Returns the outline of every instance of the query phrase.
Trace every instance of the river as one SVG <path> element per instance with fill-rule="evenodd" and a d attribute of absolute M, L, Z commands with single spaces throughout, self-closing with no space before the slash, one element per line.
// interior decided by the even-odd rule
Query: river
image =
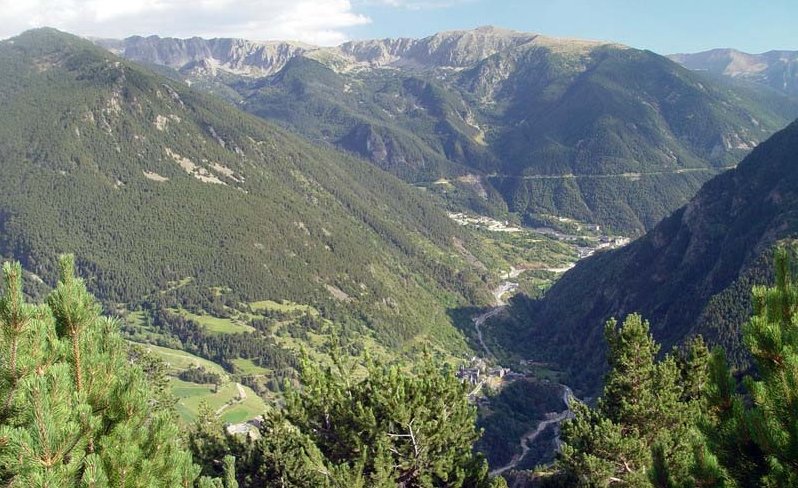
<path fill-rule="evenodd" d="M 563 389 L 563 394 L 562 398 L 566 409 L 538 423 L 535 429 L 529 431 L 520 438 L 521 452 L 513 456 L 510 462 L 500 467 L 490 471 L 490 476 L 497 476 L 516 467 L 526 456 L 530 450 L 529 444 L 532 442 L 551 425 L 556 423 L 558 424 L 564 420 L 572 417 L 573 415 L 570 409 L 570 404 L 573 394 L 570 388 L 565 385 L 560 385 Z M 560 443 L 558 431 L 554 443 L 559 448 Z"/>
<path fill-rule="evenodd" d="M 529 445 L 552 424 L 559 423 L 573 415 L 570 409 L 570 403 L 573 396 L 572 390 L 566 385 L 561 385 L 563 392 L 562 399 L 566 409 L 556 414 L 550 414 L 550 417 L 538 423 L 535 428 L 525 433 L 520 439 L 521 452 L 514 455 L 510 462 L 500 467 L 490 471 L 490 476 L 497 476 L 516 467 L 526 456 L 530 450 Z M 504 275 L 505 280 L 493 290 L 494 300 L 494 306 L 472 318 L 478 341 L 486 358 L 494 357 L 484 340 L 482 328 L 486 321 L 500 313 L 506 308 L 507 304 L 503 297 L 507 294 L 517 290 L 519 284 L 510 280 L 516 278 L 526 270 L 518 269 L 514 268 Z M 555 443 L 558 449 L 560 444 L 558 431 Z"/>

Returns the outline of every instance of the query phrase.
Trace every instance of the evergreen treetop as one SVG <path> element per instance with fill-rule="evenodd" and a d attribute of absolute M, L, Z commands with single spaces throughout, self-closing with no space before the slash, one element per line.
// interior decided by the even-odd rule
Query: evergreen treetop
<path fill-rule="evenodd" d="M 160 392 L 149 385 L 147 375 L 133 359 L 115 321 L 100 316 L 100 307 L 86 290 L 84 281 L 74 276 L 72 257 L 66 256 L 60 260 L 61 278 L 44 305 L 26 304 L 22 291 L 22 269 L 19 263 L 3 265 L 4 291 L 0 304 L 0 367 L 0 480 L 11 487 L 191 487 L 200 472 L 183 446 L 174 413 L 162 399 Z"/>

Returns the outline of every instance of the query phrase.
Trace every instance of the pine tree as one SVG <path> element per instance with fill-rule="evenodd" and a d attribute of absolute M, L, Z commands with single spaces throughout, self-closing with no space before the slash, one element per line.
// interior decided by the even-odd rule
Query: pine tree
<path fill-rule="evenodd" d="M 609 371 L 605 378 L 603 394 L 599 401 L 598 408 L 607 418 L 622 426 L 625 434 L 632 434 L 636 436 L 650 436 L 654 434 L 647 427 L 658 420 L 656 383 L 658 379 L 658 368 L 656 362 L 656 356 L 660 349 L 649 333 L 647 323 L 638 315 L 630 315 L 624 322 L 623 327 L 619 328 L 615 320 L 609 320 L 605 326 L 605 336 L 608 346 L 608 355 Z"/>
<path fill-rule="evenodd" d="M 74 276 L 72 257 L 66 256 L 60 260 L 60 281 L 47 300 L 47 305 L 26 304 L 22 292 L 22 267 L 17 263 L 3 265 L 5 288 L 0 304 L 0 369 L 0 480 L 11 487 L 190 487 L 199 473 L 189 453 L 183 448 L 174 413 L 162 399 L 157 387 L 151 388 L 146 375 L 119 334 L 117 322 L 100 316 L 100 307 L 86 289 L 82 280 Z"/>
<path fill-rule="evenodd" d="M 745 394 L 738 392 L 737 384 L 731 375 L 722 351 L 715 351 L 711 395 L 712 421 L 707 425 L 706 431 L 719 462 L 741 486 L 798 486 L 798 285 L 794 284 L 789 253 L 786 248 L 779 248 L 775 254 L 776 283 L 774 287 L 756 286 L 753 290 L 754 315 L 743 329 L 744 343 L 754 359 L 757 376 L 749 376 L 744 379 Z"/>
<path fill-rule="evenodd" d="M 696 423 L 703 404 L 707 374 L 708 354 L 704 343 L 698 337 L 682 352 L 675 352 L 658 361 L 659 345 L 652 339 L 648 324 L 638 315 L 629 315 L 621 328 L 613 319 L 606 324 L 605 335 L 608 345 L 609 371 L 606 376 L 603 394 L 594 409 L 577 401 L 572 402 L 574 418 L 564 423 L 562 430 L 563 446 L 557 463 L 565 486 L 603 487 L 617 484 L 627 486 L 681 487 L 694 486 L 696 470 L 693 453 L 704 448 L 703 440 Z"/>
<path fill-rule="evenodd" d="M 287 387 L 284 409 L 266 414 L 258 440 L 251 443 L 242 443 L 228 437 L 224 449 L 243 449 L 237 457 L 236 470 L 240 486 L 380 488 L 461 487 L 483 488 L 504 486 L 503 479 L 490 480 L 485 459 L 472 450 L 479 433 L 475 427 L 476 410 L 468 401 L 465 386 L 449 371 L 443 371 L 428 357 L 414 367 L 386 364 L 366 358 L 365 373 L 354 374 L 355 365 L 346 364 L 334 350 L 332 367 L 322 368 L 306 358 L 302 361 L 301 388 Z"/>
<path fill-rule="evenodd" d="M 302 390 L 287 393 L 285 415 L 287 420 L 304 432 L 316 432 L 315 441 L 323 453 L 334 463 L 354 459 L 365 449 L 384 447 L 384 451 L 390 452 L 397 483 L 403 486 L 462 486 L 477 479 L 485 469 L 485 463 L 471 452 L 473 444 L 478 438 L 475 410 L 468 402 L 464 386 L 450 373 L 444 375 L 431 359 L 425 359 L 417 366 L 412 374 L 396 366 L 386 366 L 368 359 L 366 366 L 368 374 L 364 381 L 355 381 L 339 360 L 334 368 L 322 370 L 308 361 L 303 364 Z"/>
<path fill-rule="evenodd" d="M 197 417 L 193 423 L 188 435 L 188 444 L 195 460 L 202 468 L 202 475 L 217 477 L 223 475 L 223 460 L 225 455 L 231 453 L 235 456 L 240 457 L 235 448 L 235 439 L 228 436 L 222 421 L 207 402 L 203 401 L 199 405 Z"/>

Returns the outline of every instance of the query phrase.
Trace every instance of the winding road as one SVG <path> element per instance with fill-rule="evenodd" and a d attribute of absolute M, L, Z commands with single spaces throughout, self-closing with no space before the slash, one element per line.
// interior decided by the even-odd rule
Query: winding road
<path fill-rule="evenodd" d="M 497 476 L 516 467 L 526 456 L 530 449 L 529 444 L 533 441 L 551 425 L 560 422 L 571 417 L 570 402 L 573 397 L 571 389 L 565 385 L 561 385 L 564 391 L 562 399 L 567 409 L 539 423 L 536 428 L 524 434 L 520 440 L 522 451 L 514 456 L 509 463 L 493 470 L 488 474 L 491 476 Z M 559 432 L 554 442 L 559 446 Z"/>
<path fill-rule="evenodd" d="M 236 383 L 236 387 L 238 392 L 238 397 L 230 400 L 221 406 L 215 411 L 216 415 L 221 415 L 222 412 L 233 405 L 243 402 L 247 397 L 246 391 L 240 383 Z M 218 386 L 217 389 L 218 392 Z"/>
<path fill-rule="evenodd" d="M 501 312 L 505 306 L 498 306 L 472 318 L 473 321 L 478 340 L 487 358 L 493 355 L 484 341 L 484 340 L 481 328 L 487 320 Z"/>
<path fill-rule="evenodd" d="M 681 174 L 699 172 L 711 173 L 716 174 L 735 167 L 735 165 L 713 168 L 678 168 L 660 171 L 644 172 L 631 172 L 617 173 L 595 174 L 571 174 L 549 175 L 534 175 L 492 174 L 484 176 L 489 179 L 503 178 L 510 179 L 535 180 L 560 179 L 594 179 L 623 178 L 632 179 L 650 176 L 658 176 L 676 174 Z"/>
<path fill-rule="evenodd" d="M 502 297 L 506 294 L 514 291 L 518 288 L 519 284 L 510 280 L 516 278 L 526 270 L 511 267 L 510 271 L 504 274 L 506 281 L 503 282 L 493 290 L 494 300 L 495 305 L 486 311 L 472 318 L 479 343 L 485 353 L 486 357 L 492 356 L 490 349 L 486 346 L 481 328 L 487 320 L 501 312 L 506 307 L 507 303 Z"/>

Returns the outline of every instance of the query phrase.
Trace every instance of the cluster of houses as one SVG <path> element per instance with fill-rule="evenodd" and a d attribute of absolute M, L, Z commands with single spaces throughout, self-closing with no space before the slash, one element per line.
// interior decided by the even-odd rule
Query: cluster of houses
<path fill-rule="evenodd" d="M 451 219 L 461 225 L 471 225 L 481 227 L 494 232 L 520 232 L 523 230 L 519 227 L 511 226 L 509 221 L 505 220 L 504 222 L 485 216 L 470 216 L 464 213 L 454 212 L 448 214 Z"/>
<path fill-rule="evenodd" d="M 599 250 L 608 249 L 613 249 L 624 246 L 629 243 L 631 239 L 627 237 L 619 237 L 601 236 L 597 245 L 589 247 L 578 246 L 577 249 L 580 259 L 590 256 Z"/>
<path fill-rule="evenodd" d="M 486 383 L 490 386 L 494 387 L 498 387 L 505 381 L 523 376 L 519 373 L 513 372 L 511 369 L 502 367 L 488 367 L 482 358 L 472 358 L 470 365 L 461 365 L 455 375 L 466 383 L 477 386 L 482 383 Z"/>
<path fill-rule="evenodd" d="M 226 427 L 227 432 L 232 435 L 242 435 L 254 438 L 257 438 L 260 434 L 260 430 L 263 420 L 263 416 L 258 416 L 245 422 L 233 424 L 227 424 Z"/>

